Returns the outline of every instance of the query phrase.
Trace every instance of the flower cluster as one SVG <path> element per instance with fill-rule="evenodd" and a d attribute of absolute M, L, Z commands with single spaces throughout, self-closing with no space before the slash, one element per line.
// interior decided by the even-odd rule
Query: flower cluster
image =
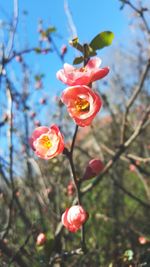
<path fill-rule="evenodd" d="M 82 127 L 90 125 L 98 112 L 99 112 L 102 106 L 102 100 L 98 93 L 94 92 L 90 87 L 91 83 L 97 80 L 101 79 L 107 75 L 109 71 L 108 67 L 103 68 L 99 68 L 101 61 L 98 57 L 89 60 L 86 66 L 78 69 L 68 64 L 64 63 L 64 69 L 59 70 L 56 75 L 59 80 L 66 84 L 70 86 L 63 91 L 61 98 L 62 102 L 66 105 L 69 115 L 72 117 L 76 124 Z"/>
<path fill-rule="evenodd" d="M 96 57 L 89 60 L 87 64 L 83 67 L 78 69 L 66 63 L 64 65 L 64 69 L 59 70 L 56 75 L 58 79 L 69 86 L 63 92 L 61 96 L 61 100 L 66 106 L 68 112 L 70 116 L 78 126 L 82 127 L 89 126 L 92 122 L 95 117 L 100 110 L 102 106 L 102 100 L 99 94 L 91 89 L 92 82 L 101 79 L 107 75 L 109 71 L 108 67 L 103 68 L 99 68 L 101 61 L 98 57 Z M 58 155 L 63 152 L 64 148 L 64 139 L 57 125 L 52 125 L 51 127 L 41 126 L 36 128 L 33 133 L 29 141 L 32 148 L 37 156 L 47 160 L 52 158 Z M 88 218 L 88 214 L 81 205 L 76 205 L 66 209 L 62 216 L 62 224 L 71 232 L 76 232 L 85 223 Z M 103 163 L 99 160 L 95 159 L 92 161 L 90 161 L 87 167 L 83 176 L 83 180 L 89 179 L 97 175 L 101 172 L 103 168 Z M 38 236 L 37 241 L 37 245 L 42 245 L 45 241 L 45 236 L 43 233 Z M 68 194 L 72 195 L 74 189 L 71 184 L 68 190 Z M 41 103 L 44 104 L 46 100 L 42 100 Z"/>

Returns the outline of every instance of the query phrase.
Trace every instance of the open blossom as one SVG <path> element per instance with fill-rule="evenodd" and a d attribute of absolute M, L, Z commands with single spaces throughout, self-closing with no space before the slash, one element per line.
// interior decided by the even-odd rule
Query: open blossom
<path fill-rule="evenodd" d="M 83 180 L 87 180 L 92 178 L 96 176 L 104 169 L 104 165 L 102 161 L 99 159 L 93 159 L 91 160 L 90 160 L 86 168 L 85 172 L 83 176 Z"/>
<path fill-rule="evenodd" d="M 88 218 L 88 214 L 83 208 L 81 205 L 75 205 L 71 207 L 66 209 L 66 210 L 62 215 L 62 224 L 71 232 L 75 232 L 80 229 L 81 226 L 85 223 Z"/>
<path fill-rule="evenodd" d="M 74 86 L 66 88 L 63 92 L 61 98 L 62 101 L 67 107 L 69 115 L 73 118 L 76 124 L 82 127 L 90 125 L 92 121 L 95 117 L 99 110 L 101 109 L 102 105 L 102 100 L 98 94 L 94 92 L 87 86 L 81 85 L 78 86 Z"/>
<path fill-rule="evenodd" d="M 89 60 L 85 67 L 80 68 L 76 68 L 71 65 L 67 63 L 64 64 L 64 69 L 59 70 L 56 74 L 57 78 L 64 83 L 70 86 L 79 85 L 87 85 L 97 80 L 101 79 L 107 75 L 109 71 L 109 67 L 101 68 L 99 68 L 99 67 L 101 63 L 101 59 L 97 57 L 96 57 Z"/>
<path fill-rule="evenodd" d="M 36 245 L 41 246 L 46 242 L 46 235 L 43 233 L 41 233 L 37 236 Z"/>
<path fill-rule="evenodd" d="M 62 152 L 64 148 L 64 139 L 59 129 L 56 125 L 52 125 L 50 128 L 43 126 L 36 128 L 33 133 L 29 141 L 32 148 L 37 156 L 39 157 L 47 160 L 52 158 L 56 156 Z"/>

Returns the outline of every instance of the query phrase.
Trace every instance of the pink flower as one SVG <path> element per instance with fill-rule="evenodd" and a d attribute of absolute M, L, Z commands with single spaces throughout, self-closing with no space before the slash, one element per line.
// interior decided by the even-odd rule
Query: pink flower
<path fill-rule="evenodd" d="M 63 92 L 61 98 L 62 101 L 67 107 L 69 115 L 73 118 L 76 124 L 82 127 L 90 125 L 92 121 L 95 117 L 99 110 L 101 109 L 102 105 L 102 100 L 98 94 L 94 92 L 87 86 L 81 85 L 78 86 L 74 86 L 66 88 Z"/>
<path fill-rule="evenodd" d="M 80 229 L 81 226 L 85 223 L 88 218 L 88 213 L 84 210 L 82 206 L 78 205 L 76 205 L 69 208 L 67 208 L 65 212 L 62 215 L 62 224 L 71 232 L 75 232 Z"/>
<path fill-rule="evenodd" d="M 39 157 L 47 160 L 52 158 L 56 156 L 62 152 L 64 148 L 64 139 L 59 129 L 56 125 L 52 125 L 50 128 L 43 126 L 36 128 L 33 133 L 29 141 L 32 148 L 37 156 Z"/>
<path fill-rule="evenodd" d="M 44 244 L 46 241 L 46 235 L 43 233 L 41 233 L 37 236 L 36 245 L 40 246 L 44 245 Z"/>
<path fill-rule="evenodd" d="M 96 176 L 101 173 L 104 168 L 104 165 L 102 161 L 98 159 L 93 159 L 91 160 L 90 160 L 86 168 L 85 172 L 83 176 L 83 180 L 87 180 L 92 178 Z"/>
<path fill-rule="evenodd" d="M 66 63 L 64 65 L 64 69 L 59 70 L 56 74 L 57 78 L 64 83 L 70 86 L 79 85 L 87 85 L 97 80 L 101 79 L 107 75 L 109 71 L 109 67 L 102 68 L 100 69 L 99 67 L 101 63 L 101 59 L 97 57 L 90 59 L 86 65 L 87 66 L 78 69 Z"/>

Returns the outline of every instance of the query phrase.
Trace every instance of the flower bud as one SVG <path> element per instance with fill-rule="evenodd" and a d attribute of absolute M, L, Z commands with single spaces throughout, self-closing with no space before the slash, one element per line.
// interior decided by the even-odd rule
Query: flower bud
<path fill-rule="evenodd" d="M 42 98 L 39 100 L 40 104 L 44 104 L 42 105 L 46 104 L 46 99 L 44 98 Z"/>
<path fill-rule="evenodd" d="M 70 181 L 67 187 L 67 195 L 69 196 L 73 196 L 75 192 L 75 187 L 72 181 Z"/>
<path fill-rule="evenodd" d="M 66 54 L 67 50 L 67 46 L 65 45 L 64 44 L 61 48 L 61 56 L 64 56 Z"/>
<path fill-rule="evenodd" d="M 32 113 L 31 111 L 30 118 L 32 118 L 33 119 L 36 115 L 37 114 L 33 111 Z"/>
<path fill-rule="evenodd" d="M 92 178 L 96 176 L 104 169 L 104 165 L 102 161 L 98 159 L 93 159 L 91 160 L 90 160 L 86 168 L 85 172 L 83 176 L 83 180 L 87 180 Z"/>
<path fill-rule="evenodd" d="M 41 246 L 45 244 L 46 240 L 46 235 L 44 233 L 40 233 L 37 237 L 36 244 L 37 246 Z"/>
<path fill-rule="evenodd" d="M 129 165 L 129 169 L 131 172 L 135 172 L 136 170 L 136 166 L 133 164 L 131 164 Z"/>
<path fill-rule="evenodd" d="M 35 120 L 37 121 L 34 121 L 34 125 L 37 127 L 40 127 L 41 125 L 40 121 L 39 120 Z"/>
<path fill-rule="evenodd" d="M 139 243 L 142 245 L 146 244 L 147 243 L 147 239 L 143 236 L 140 236 L 138 239 Z"/>
<path fill-rule="evenodd" d="M 66 210 L 62 215 L 62 224 L 71 232 L 75 232 L 80 229 L 83 224 L 85 223 L 88 218 L 88 214 L 83 208 L 81 205 L 76 205 L 71 207 L 66 209 Z"/>
<path fill-rule="evenodd" d="M 16 54 L 15 59 L 17 62 L 22 62 L 22 58 L 21 55 L 17 55 Z"/>

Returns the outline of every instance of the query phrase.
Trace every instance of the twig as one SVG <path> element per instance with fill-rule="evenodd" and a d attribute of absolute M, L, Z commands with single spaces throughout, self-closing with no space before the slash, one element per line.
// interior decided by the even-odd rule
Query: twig
<path fill-rule="evenodd" d="M 9 266 L 15 261 L 16 257 L 17 257 L 21 254 L 25 247 L 28 243 L 34 231 L 33 232 L 33 228 L 32 230 L 27 236 L 25 240 L 18 250 L 16 252 L 11 258 L 9 262 Z"/>
<path fill-rule="evenodd" d="M 64 63 L 64 59 L 62 55 L 60 53 L 58 49 L 56 44 L 55 43 L 55 42 L 51 36 L 48 36 L 48 39 L 49 43 L 53 45 L 54 50 L 61 61 L 63 63 Z"/>
<path fill-rule="evenodd" d="M 78 249 L 74 250 L 73 250 L 69 252 L 68 251 L 64 251 L 60 254 L 56 254 L 55 256 L 50 259 L 49 266 L 54 266 L 52 265 L 56 262 L 59 262 L 63 260 L 65 260 L 69 257 L 75 256 L 76 255 L 80 255 L 80 256 L 84 254 L 81 248 Z"/>
<path fill-rule="evenodd" d="M 123 120 L 121 132 L 121 144 L 123 144 L 125 140 L 126 136 L 127 120 L 128 115 L 129 111 L 135 100 L 141 91 L 142 89 L 147 76 L 150 68 L 150 59 L 149 59 L 145 68 L 145 69 L 142 74 L 141 77 L 139 84 L 139 85 L 133 93 L 127 103 L 125 112 L 123 116 Z"/>
<path fill-rule="evenodd" d="M 13 27 L 9 41 L 7 50 L 6 54 L 6 58 L 9 58 L 11 54 L 13 46 L 15 34 L 16 32 L 18 21 L 18 0 L 14 0 L 14 13 L 13 24 L 12 29 Z"/>
<path fill-rule="evenodd" d="M 21 55 L 26 54 L 32 52 L 36 52 L 37 47 L 31 47 L 33 48 L 28 48 L 18 52 L 14 51 L 16 52 L 13 52 L 12 56 L 9 57 L 9 59 L 5 59 L 4 64 L 5 62 L 5 65 L 9 63 L 11 62 L 9 61 L 11 61 L 17 56 L 23 56 Z M 40 49 L 40 53 L 46 52 L 44 51 L 46 50 L 48 52 L 52 51 L 52 49 L 48 48 L 44 49 Z"/>
<path fill-rule="evenodd" d="M 78 125 L 76 125 L 75 130 L 73 137 L 71 146 L 70 153 L 73 154 L 74 147 L 77 134 L 79 126 L 78 128 Z"/>
<path fill-rule="evenodd" d="M 4 242 L 4 241 L 0 239 L 0 248 L 4 254 L 8 257 L 8 259 L 14 255 L 14 253 L 13 249 L 8 247 Z M 19 253 L 14 259 L 15 262 L 21 267 L 28 267 L 26 263 L 23 259 L 21 255 Z"/>
<path fill-rule="evenodd" d="M 129 5 L 141 18 L 143 22 L 143 24 L 144 24 L 148 34 L 150 34 L 150 29 L 148 24 L 145 18 L 144 13 L 146 10 L 147 12 L 147 8 L 145 9 L 141 7 L 141 9 L 139 9 L 135 6 L 128 0 L 123 0 L 123 3 Z"/>
<path fill-rule="evenodd" d="M 125 188 L 113 177 L 114 178 L 110 178 L 114 181 L 114 184 L 122 191 L 131 198 L 133 199 L 144 207 L 150 209 L 150 204 L 147 203 L 140 199 L 136 196 L 134 195 Z"/>

